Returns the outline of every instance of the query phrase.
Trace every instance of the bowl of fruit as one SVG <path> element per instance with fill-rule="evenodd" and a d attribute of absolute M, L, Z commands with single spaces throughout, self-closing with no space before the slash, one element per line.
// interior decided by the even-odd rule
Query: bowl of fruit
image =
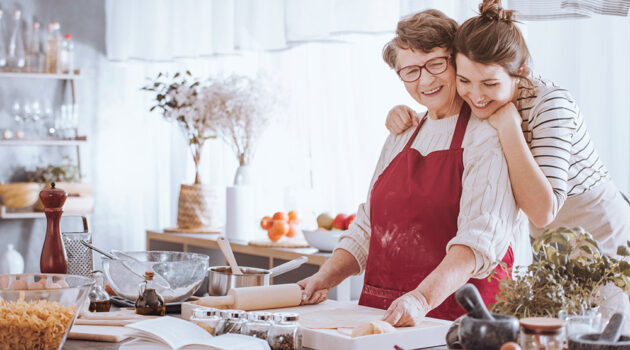
<path fill-rule="evenodd" d="M 273 242 L 277 242 L 284 237 L 291 238 L 295 238 L 299 232 L 299 225 L 300 219 L 297 211 L 293 210 L 287 213 L 283 212 L 277 212 L 272 216 L 265 216 L 261 219 L 260 226 L 263 230 L 267 231 L 268 238 Z"/>
<path fill-rule="evenodd" d="M 341 235 L 350 225 L 356 217 L 356 214 L 347 215 L 342 213 L 338 214 L 333 218 L 329 213 L 322 213 L 317 218 L 317 229 L 313 230 L 302 230 L 305 239 L 311 246 L 321 251 L 329 252 L 334 250 L 337 245 Z"/>

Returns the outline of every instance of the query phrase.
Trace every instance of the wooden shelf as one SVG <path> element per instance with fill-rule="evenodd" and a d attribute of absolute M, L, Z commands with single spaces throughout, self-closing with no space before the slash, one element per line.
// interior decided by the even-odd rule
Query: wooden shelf
<path fill-rule="evenodd" d="M 9 210 L 4 206 L 0 206 L 0 219 L 45 219 L 45 215 L 44 212 L 35 212 L 31 210 Z M 64 210 L 63 216 L 83 216 L 91 214 L 91 212 L 65 212 Z"/>
<path fill-rule="evenodd" d="M 0 71 L 0 78 L 23 78 L 46 79 L 71 80 L 79 79 L 81 78 L 81 74 L 79 70 L 75 70 L 75 74 L 61 73 L 42 73 L 22 72 Z"/>
<path fill-rule="evenodd" d="M 0 140 L 0 146 L 78 146 L 87 143 L 87 137 L 85 136 L 75 138 L 71 139 L 56 139 L 52 138 L 48 139 L 16 139 Z"/>

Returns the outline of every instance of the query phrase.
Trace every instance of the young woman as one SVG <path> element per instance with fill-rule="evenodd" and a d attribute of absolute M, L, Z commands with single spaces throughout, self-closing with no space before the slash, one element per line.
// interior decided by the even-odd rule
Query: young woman
<path fill-rule="evenodd" d="M 453 320 L 465 312 L 456 302 L 453 293 L 467 282 L 475 284 L 486 304 L 495 303 L 499 280 L 507 277 L 506 271 L 495 266 L 501 260 L 510 267 L 514 260 L 512 250 L 527 226 L 516 205 L 512 192 L 505 159 L 502 153 L 497 133 L 488 122 L 477 117 L 456 93 L 456 79 L 452 56 L 452 44 L 458 24 L 437 10 L 427 10 L 399 21 L 395 38 L 384 47 L 383 58 L 397 73 L 409 94 L 429 110 L 418 127 L 400 135 L 391 135 L 385 143 L 372 180 L 367 201 L 360 206 L 355 221 L 342 236 L 336 250 L 316 274 L 298 283 L 304 288 L 305 303 L 321 302 L 325 299 L 327 291 L 349 276 L 365 271 L 364 287 L 359 301 L 361 305 L 387 309 L 384 320 L 396 326 L 411 326 L 422 320 L 424 316 Z M 497 278 L 489 282 L 486 277 L 494 271 Z"/>
<path fill-rule="evenodd" d="M 454 40 L 456 55 L 458 93 L 480 118 L 486 118 L 497 131 L 509 168 L 509 174 L 517 203 L 530 219 L 532 236 L 537 237 L 545 228 L 563 226 L 580 226 L 592 234 L 607 255 L 615 255 L 617 246 L 625 245 L 630 236 L 630 207 L 614 184 L 606 168 L 595 150 L 582 115 L 575 100 L 568 91 L 542 79 L 533 77 L 528 66 L 530 55 L 523 36 L 512 20 L 512 11 L 502 10 L 499 0 L 489 0 L 480 4 L 480 15 L 467 20 L 458 30 Z M 393 133 L 402 132 L 415 118 L 405 106 L 390 111 L 386 124 Z"/>

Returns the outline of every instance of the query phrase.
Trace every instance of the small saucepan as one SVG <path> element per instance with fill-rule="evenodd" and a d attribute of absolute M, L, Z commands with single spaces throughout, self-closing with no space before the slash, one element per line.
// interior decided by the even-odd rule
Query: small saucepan
<path fill-rule="evenodd" d="M 212 296 L 225 296 L 230 289 L 241 287 L 266 286 L 270 284 L 270 276 L 275 277 L 295 269 L 305 263 L 308 259 L 305 255 L 285 263 L 271 269 L 265 269 L 241 266 L 242 275 L 232 274 L 230 266 L 216 266 L 208 268 L 208 294 Z"/>

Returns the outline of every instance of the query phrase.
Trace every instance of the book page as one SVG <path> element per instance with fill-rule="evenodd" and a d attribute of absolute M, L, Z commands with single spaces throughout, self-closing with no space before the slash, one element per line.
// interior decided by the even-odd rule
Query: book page
<path fill-rule="evenodd" d="M 166 344 L 175 350 L 179 349 L 185 346 L 194 344 L 209 345 L 213 343 L 213 336 L 202 328 L 190 322 L 169 316 L 142 321 L 125 326 L 140 332 L 139 337 L 148 339 L 152 339 Z"/>

